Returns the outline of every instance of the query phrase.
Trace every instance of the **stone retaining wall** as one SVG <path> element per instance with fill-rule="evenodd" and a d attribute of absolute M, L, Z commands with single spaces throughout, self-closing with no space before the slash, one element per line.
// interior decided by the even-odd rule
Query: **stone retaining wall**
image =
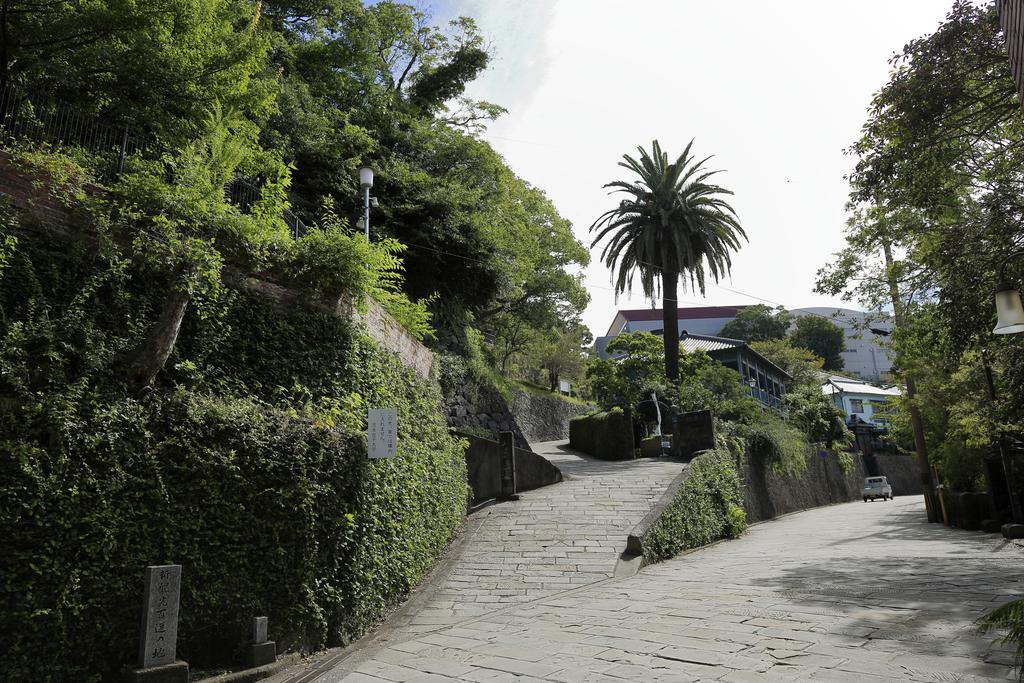
<path fill-rule="evenodd" d="M 919 495 L 923 493 L 918 465 L 915 457 L 907 455 L 877 455 L 865 456 L 865 464 L 867 476 L 885 476 L 893 489 L 893 494 L 897 496 L 912 495 Z"/>
<path fill-rule="evenodd" d="M 19 208 L 46 225 L 50 229 L 65 233 L 69 230 L 70 212 L 55 198 L 51 189 L 51 179 L 44 173 L 33 175 L 16 163 L 12 154 L 6 151 L 0 150 L 0 194 L 7 198 L 11 205 Z M 101 188 L 90 184 L 85 188 L 88 193 L 95 194 L 102 192 Z"/>
<path fill-rule="evenodd" d="M 569 420 L 574 417 L 593 412 L 597 406 L 584 405 L 569 401 L 554 394 L 546 396 L 525 391 L 516 391 L 513 396 L 511 411 L 520 429 L 528 441 L 537 442 L 569 439 Z"/>
<path fill-rule="evenodd" d="M 466 452 L 467 472 L 469 483 L 473 494 L 474 504 L 500 496 L 502 492 L 501 479 L 502 445 L 498 442 L 470 435 L 459 434 L 469 441 L 470 445 Z M 515 466 L 515 493 L 528 491 L 563 481 L 561 470 L 546 459 L 530 450 L 514 448 Z"/>
<path fill-rule="evenodd" d="M 448 398 L 445 408 L 448 424 L 458 430 L 483 430 L 496 439 L 499 433 L 509 431 L 513 433 L 516 447 L 529 450 L 529 443 L 519 426 L 506 399 L 493 387 L 475 386 L 460 386 L 454 395 Z"/>
<path fill-rule="evenodd" d="M 745 457 L 742 475 L 744 504 L 748 522 L 761 521 L 791 512 L 819 506 L 851 501 L 860 499 L 862 486 L 867 473 L 863 462 L 859 454 L 852 454 L 854 466 L 848 474 L 843 473 L 837 455 L 815 451 L 807 454 L 807 468 L 799 478 L 775 473 L 759 459 L 749 455 Z"/>
<path fill-rule="evenodd" d="M 785 514 L 815 507 L 859 500 L 866 472 L 865 465 L 859 454 L 852 454 L 853 466 L 849 473 L 844 473 L 838 457 L 830 452 L 815 451 L 807 453 L 806 470 L 798 477 L 775 473 L 759 458 L 746 454 L 739 474 L 742 500 L 747 523 L 763 521 Z M 645 540 L 670 506 L 678 503 L 677 498 L 684 493 L 683 488 L 692 471 L 692 465 L 678 475 L 646 517 L 634 527 L 627 539 L 627 554 L 645 555 Z M 699 488 L 685 495 L 706 495 L 706 491 Z M 708 451 L 697 458 L 713 456 L 716 451 Z M 652 560 L 648 557 L 644 557 L 643 564 Z M 711 539 L 721 538 L 721 533 Z M 687 548 L 699 547 L 698 543 Z"/>
<path fill-rule="evenodd" d="M 433 353 L 423 345 L 374 300 L 367 299 L 365 312 L 358 310 L 347 297 L 331 302 L 314 300 L 304 292 L 244 274 L 226 267 L 223 280 L 229 285 L 247 291 L 285 306 L 300 305 L 331 313 L 339 317 L 350 319 L 364 327 L 368 335 L 383 348 L 397 356 L 403 364 L 424 379 L 430 379 L 434 360 Z"/>
<path fill-rule="evenodd" d="M 393 353 L 408 367 L 425 379 L 430 379 L 434 361 L 433 353 L 423 345 L 374 300 L 368 300 L 365 313 L 355 309 L 347 299 L 331 302 L 314 302 L 307 294 L 256 278 L 249 277 L 229 267 L 224 270 L 224 280 L 230 285 L 239 286 L 258 295 L 289 305 L 297 304 L 310 306 L 327 310 L 341 317 L 348 317 L 363 325 L 370 337 L 387 350 Z M 54 197 L 49 178 L 44 175 L 34 176 L 18 166 L 9 152 L 0 150 L 0 194 L 13 205 L 26 212 L 45 225 L 46 229 L 64 233 L 70 230 L 71 212 Z M 91 184 L 85 187 L 86 193 L 98 195 L 106 191 L 102 188 Z"/>

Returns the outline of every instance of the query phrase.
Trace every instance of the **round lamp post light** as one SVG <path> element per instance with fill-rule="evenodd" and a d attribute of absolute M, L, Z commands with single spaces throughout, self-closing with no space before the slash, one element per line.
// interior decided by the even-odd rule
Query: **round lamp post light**
<path fill-rule="evenodd" d="M 1014 286 L 1010 284 L 1005 275 L 1006 267 L 1010 260 L 1024 256 L 1024 251 L 1019 251 L 1008 256 L 1003 262 L 999 270 L 1000 281 L 994 293 L 997 316 L 997 322 L 993 332 L 997 334 L 1012 334 L 1024 332 L 1024 309 L 1019 290 Z"/>
<path fill-rule="evenodd" d="M 1002 262 L 999 272 L 999 282 L 994 293 L 998 321 L 992 333 L 1002 335 L 1024 333 L 1024 310 L 1019 290 L 1007 281 L 1005 270 L 1009 262 L 1024 255 L 1024 251 L 1018 251 L 1007 256 Z M 1002 435 L 999 436 L 997 446 L 1006 479 L 1011 506 L 1011 514 L 1014 525 L 1019 527 L 1024 520 L 1024 511 L 1015 493 L 1016 489 L 1013 470 Z M 986 367 L 988 375 L 990 397 L 995 400 L 995 389 L 991 379 L 990 370 Z M 1004 524 L 1004 536 L 1009 537 L 1006 527 Z"/>
<path fill-rule="evenodd" d="M 370 198 L 369 193 L 374 181 L 374 172 L 372 168 L 368 166 L 362 166 L 358 172 L 360 186 L 363 191 L 363 199 L 364 201 L 362 222 L 366 239 L 369 241 L 370 237 L 369 231 L 370 227 L 369 213 L 370 207 Z"/>

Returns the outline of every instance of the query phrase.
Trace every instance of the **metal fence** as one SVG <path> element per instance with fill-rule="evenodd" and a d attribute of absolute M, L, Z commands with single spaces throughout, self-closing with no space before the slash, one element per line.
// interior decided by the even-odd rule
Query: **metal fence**
<path fill-rule="evenodd" d="M 77 147 L 110 159 L 110 166 L 102 170 L 113 176 L 123 172 L 126 156 L 143 153 L 154 146 L 152 141 L 126 127 L 112 125 L 99 119 L 96 115 L 84 112 L 47 95 L 27 92 L 8 85 L 0 89 L 0 135 L 6 141 L 20 140 L 38 144 L 49 144 L 57 148 L 68 147 Z"/>
<path fill-rule="evenodd" d="M 238 177 L 228 184 L 225 190 L 225 196 L 227 201 L 238 208 L 243 213 L 250 213 L 254 204 L 260 201 L 262 194 L 260 187 L 260 179 L 249 179 Z M 284 208 L 282 218 L 289 228 L 293 239 L 297 239 L 305 235 L 308 229 L 304 222 L 289 208 Z"/>
<path fill-rule="evenodd" d="M 127 158 L 136 155 L 153 158 L 167 151 L 150 137 L 124 126 L 113 125 L 94 114 L 85 112 L 46 94 L 30 93 L 6 84 L 0 91 L 0 143 L 20 141 L 41 145 L 51 145 L 58 149 L 66 147 L 80 148 L 99 156 L 101 176 L 111 180 L 124 172 Z M 243 178 L 237 178 L 225 187 L 225 199 L 244 213 L 249 213 L 261 197 L 260 183 Z M 287 207 L 282 216 L 293 238 L 297 239 L 309 231 L 304 222 Z M 173 181 L 173 174 L 169 172 L 169 180 Z"/>

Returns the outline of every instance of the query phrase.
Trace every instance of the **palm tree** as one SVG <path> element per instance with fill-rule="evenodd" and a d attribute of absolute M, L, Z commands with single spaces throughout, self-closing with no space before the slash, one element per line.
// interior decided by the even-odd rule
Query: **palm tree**
<path fill-rule="evenodd" d="M 699 161 L 689 155 L 693 140 L 673 164 L 655 139 L 651 154 L 639 146 L 639 161 L 628 155 L 618 164 L 639 176 L 634 182 L 616 181 L 604 185 L 614 194 L 627 194 L 617 207 L 602 214 L 589 229 L 596 234 L 591 248 L 608 238 L 600 257 L 612 271 L 616 294 L 632 290 L 634 272 L 638 272 L 644 296 L 654 299 L 659 282 L 662 295 L 666 376 L 671 380 L 678 379 L 679 334 L 677 293 L 680 276 L 688 277 L 691 290 L 698 289 L 703 296 L 707 274 L 717 282 L 731 270 L 731 254 L 746 237 L 735 212 L 720 196 L 733 193 L 706 180 L 720 171 L 706 171 L 703 165 L 711 156 Z"/>

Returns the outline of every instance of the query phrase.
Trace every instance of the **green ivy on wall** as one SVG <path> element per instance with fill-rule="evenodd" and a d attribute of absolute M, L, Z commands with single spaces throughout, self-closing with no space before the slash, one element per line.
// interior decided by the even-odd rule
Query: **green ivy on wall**
<path fill-rule="evenodd" d="M 143 567 L 150 564 L 183 564 L 179 654 L 197 668 L 239 661 L 251 616 L 268 615 L 280 647 L 312 648 L 348 642 L 382 617 L 422 577 L 462 521 L 468 495 L 462 442 L 450 435 L 443 417 L 438 387 L 422 380 L 347 322 L 324 312 L 277 306 L 248 293 L 214 289 L 190 308 L 174 351 L 152 391 L 128 396 L 116 373 L 120 356 L 144 335 L 158 305 L 163 283 L 145 264 L 128 260 L 101 234 L 96 242 L 57 242 L 54 235 L 21 226 L 7 213 L 0 242 L 9 245 L 0 277 L 0 536 L 5 540 L 0 559 L 0 671 L 12 681 L 108 681 L 136 656 Z M 371 462 L 366 457 L 365 412 L 369 406 L 395 407 L 399 416 L 398 458 Z"/>

